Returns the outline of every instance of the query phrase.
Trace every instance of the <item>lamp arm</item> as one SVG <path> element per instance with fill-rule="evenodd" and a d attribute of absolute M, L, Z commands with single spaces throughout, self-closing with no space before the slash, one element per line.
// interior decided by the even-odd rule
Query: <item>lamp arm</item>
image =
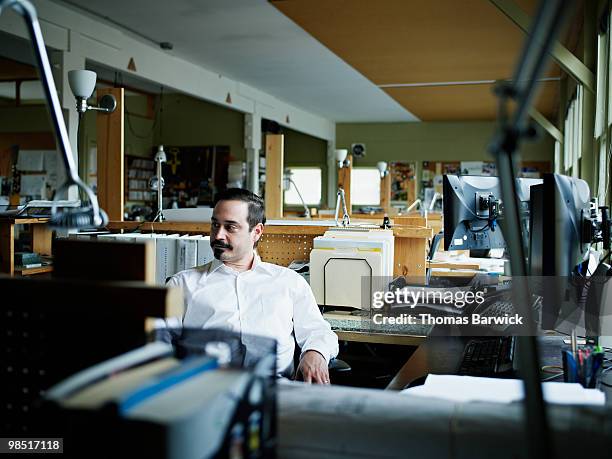
<path fill-rule="evenodd" d="M 417 207 L 418 204 L 419 208 L 422 208 L 422 202 L 420 199 L 416 199 L 406 210 L 406 214 L 407 213 L 411 211 Z"/>
<path fill-rule="evenodd" d="M 435 204 L 442 196 L 439 192 L 435 192 L 430 203 L 429 208 L 428 210 L 431 211 L 434 209 L 435 205 Z"/>
<path fill-rule="evenodd" d="M 345 226 L 345 227 L 350 225 L 350 217 L 347 210 L 345 198 L 345 192 L 343 188 L 338 188 L 335 215 L 335 222 L 336 226 Z M 342 203 L 343 211 L 343 215 L 341 224 L 338 220 L 340 207 L 340 203 Z"/>
<path fill-rule="evenodd" d="M 59 190 L 67 190 L 70 186 L 75 185 L 83 190 L 90 202 L 92 214 L 91 222 L 95 227 L 104 224 L 105 216 L 99 209 L 97 198 L 91 189 L 79 178 L 63 116 L 44 42 L 36 11 L 33 5 L 27 0 L 0 0 L 0 15 L 5 8 L 10 7 L 23 17 L 34 46 L 34 53 L 46 99 L 48 103 L 53 127 L 65 167 L 67 179 Z M 63 224 L 78 221 L 67 215 L 63 219 L 61 214 L 54 205 L 52 212 L 54 221 Z M 79 217 L 86 217 L 81 208 Z M 78 223 L 83 224 L 85 218 L 79 218 Z"/>
<path fill-rule="evenodd" d="M 303 207 L 305 211 L 306 218 L 310 219 L 311 218 L 310 211 L 305 202 L 299 190 L 299 189 L 291 177 L 289 177 L 288 180 L 290 184 L 293 184 L 302 204 Z"/>

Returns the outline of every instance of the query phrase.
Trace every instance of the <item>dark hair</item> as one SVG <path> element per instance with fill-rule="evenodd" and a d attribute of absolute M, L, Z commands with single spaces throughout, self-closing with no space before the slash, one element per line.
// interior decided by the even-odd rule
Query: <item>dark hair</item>
<path fill-rule="evenodd" d="M 257 195 L 246 189 L 238 188 L 230 188 L 220 192 L 215 196 L 214 205 L 215 207 L 219 201 L 231 201 L 229 200 L 246 202 L 248 205 L 248 214 L 247 219 L 250 231 L 259 223 L 265 224 L 266 220 L 265 214 L 264 203 L 263 199 Z"/>

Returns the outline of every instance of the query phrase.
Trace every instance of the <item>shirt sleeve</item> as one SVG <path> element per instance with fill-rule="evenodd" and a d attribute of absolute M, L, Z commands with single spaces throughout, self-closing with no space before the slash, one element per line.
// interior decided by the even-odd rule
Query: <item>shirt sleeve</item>
<path fill-rule="evenodd" d="M 154 329 L 174 328 L 183 328 L 183 317 L 168 317 L 164 319 L 160 318 L 155 320 Z M 164 284 L 168 287 L 178 287 L 184 290 L 184 278 L 174 275 Z M 187 309 L 187 299 L 184 295 L 184 309 L 185 313 Z"/>
<path fill-rule="evenodd" d="M 293 297 L 293 303 L 294 331 L 296 340 L 301 350 L 302 355 L 309 350 L 313 350 L 318 352 L 323 355 L 327 362 L 336 357 L 339 351 L 338 338 L 336 334 L 332 331 L 329 323 L 325 320 L 320 312 L 313 294 L 311 288 L 303 277 L 296 274 L 295 288 L 292 293 Z"/>

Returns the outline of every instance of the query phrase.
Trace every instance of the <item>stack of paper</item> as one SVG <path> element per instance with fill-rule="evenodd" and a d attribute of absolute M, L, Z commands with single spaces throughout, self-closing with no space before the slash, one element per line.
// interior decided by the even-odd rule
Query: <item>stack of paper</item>
<path fill-rule="evenodd" d="M 455 402 L 472 402 L 476 401 L 485 402 L 509 403 L 522 400 L 524 396 L 523 380 L 514 379 L 503 379 L 479 377 L 450 375 L 441 375 L 429 374 L 423 386 L 417 386 L 401 391 L 402 394 L 443 399 Z M 549 403 L 562 404 L 597 405 L 605 405 L 604 393 L 595 389 L 585 389 L 580 384 L 574 383 L 548 382 L 542 384 L 544 400 Z"/>
<path fill-rule="evenodd" d="M 310 257 L 310 284 L 318 304 L 322 305 L 350 307 L 369 310 L 374 292 L 384 290 L 393 273 L 394 237 L 391 230 L 348 230 L 329 230 L 323 236 L 315 237 Z"/>

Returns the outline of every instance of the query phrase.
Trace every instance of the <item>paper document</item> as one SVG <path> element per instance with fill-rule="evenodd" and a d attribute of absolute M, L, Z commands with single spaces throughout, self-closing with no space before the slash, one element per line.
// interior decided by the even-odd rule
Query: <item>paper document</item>
<path fill-rule="evenodd" d="M 455 402 L 470 402 L 475 401 L 505 403 L 509 403 L 522 400 L 524 396 L 523 381 L 516 379 L 505 379 L 451 375 L 441 375 L 429 374 L 423 386 L 417 386 L 401 391 L 402 394 L 443 399 Z M 544 398 L 546 402 L 558 404 L 605 405 L 605 397 L 603 392 L 595 389 L 585 389 L 580 384 L 574 383 L 548 382 L 542 384 Z"/>
<path fill-rule="evenodd" d="M 37 150 L 20 150 L 18 154 L 17 168 L 21 171 L 36 172 L 40 172 L 44 171 L 44 158 L 45 152 Z"/>

